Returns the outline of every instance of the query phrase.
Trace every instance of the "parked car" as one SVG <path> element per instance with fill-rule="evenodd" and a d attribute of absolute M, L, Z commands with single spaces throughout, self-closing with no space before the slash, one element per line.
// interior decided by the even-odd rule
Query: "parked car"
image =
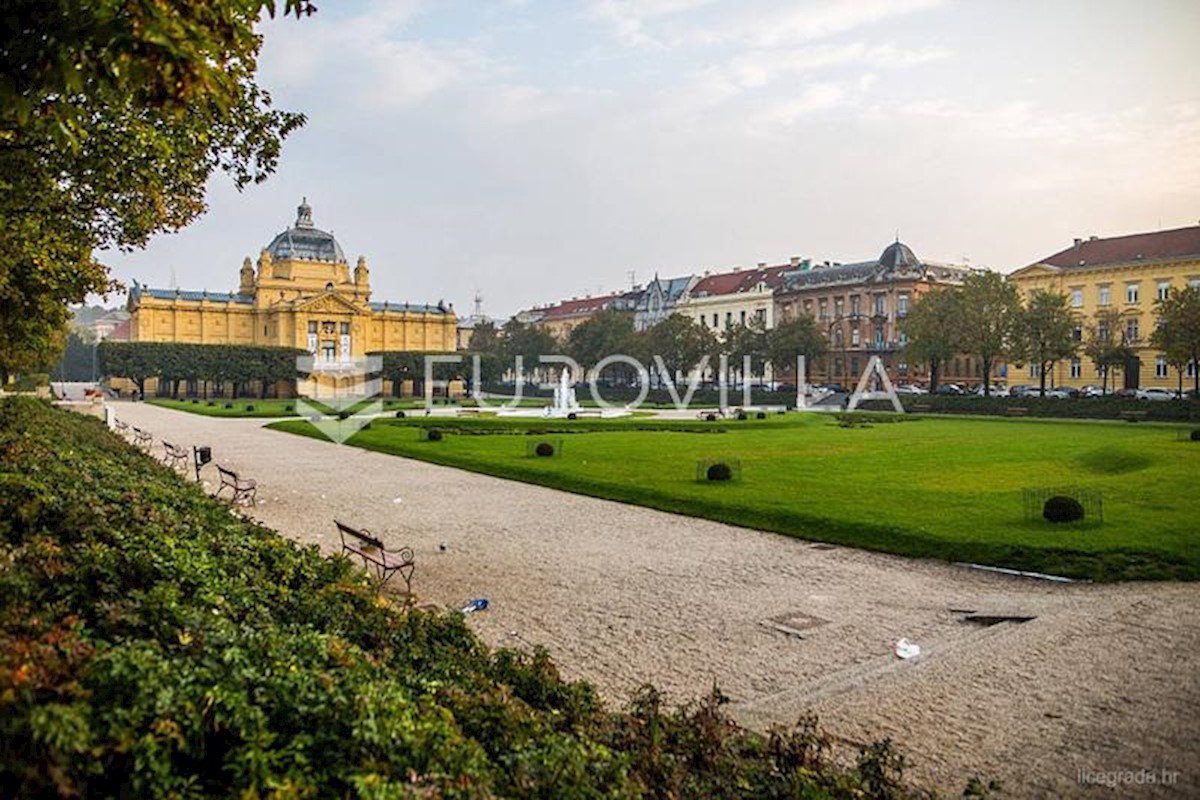
<path fill-rule="evenodd" d="M 1009 397 L 1009 389 L 1005 386 L 997 385 L 993 385 L 990 390 L 990 396 L 995 397 Z M 977 396 L 984 396 L 985 394 L 983 385 L 981 383 L 972 393 Z"/>
<path fill-rule="evenodd" d="M 897 394 L 920 395 L 928 394 L 927 390 L 915 384 L 903 384 L 898 384 L 894 387 Z"/>
<path fill-rule="evenodd" d="M 1115 390 L 1111 395 L 1120 399 L 1138 399 L 1138 389 L 1122 388 Z"/>
<path fill-rule="evenodd" d="M 1061 387 L 1056 387 L 1054 388 L 1047 388 L 1044 395 L 1040 395 L 1035 389 L 1033 396 L 1044 396 L 1045 398 L 1058 399 L 1068 399 L 1073 396 L 1068 389 Z"/>
<path fill-rule="evenodd" d="M 1138 399 L 1158 401 L 1166 401 L 1176 399 L 1176 393 L 1169 390 L 1158 388 L 1139 389 L 1137 395 Z"/>
<path fill-rule="evenodd" d="M 1087 398 L 1092 398 L 1101 397 L 1105 395 L 1103 387 L 1091 384 L 1080 387 L 1079 392 L 1080 396 Z"/>
<path fill-rule="evenodd" d="M 1013 397 L 1024 398 L 1037 396 L 1038 392 L 1038 387 L 1027 385 L 1017 385 L 1009 388 L 1009 396 Z"/>
<path fill-rule="evenodd" d="M 933 393 L 934 395 L 949 396 L 956 396 L 965 394 L 964 390 L 956 384 L 946 383 L 948 384 L 940 384 Z"/>

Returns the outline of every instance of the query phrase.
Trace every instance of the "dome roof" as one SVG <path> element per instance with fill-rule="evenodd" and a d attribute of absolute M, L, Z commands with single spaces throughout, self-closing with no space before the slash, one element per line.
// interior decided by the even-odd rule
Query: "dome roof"
<path fill-rule="evenodd" d="M 886 270 L 900 270 L 919 267 L 921 263 L 908 246 L 897 240 L 885 249 L 879 259 L 879 264 Z"/>
<path fill-rule="evenodd" d="M 312 210 L 305 197 L 298 209 L 297 219 L 294 226 L 279 234 L 266 248 L 271 257 L 276 260 L 297 260 L 346 263 L 344 253 L 332 233 L 315 228 L 312 221 Z"/>

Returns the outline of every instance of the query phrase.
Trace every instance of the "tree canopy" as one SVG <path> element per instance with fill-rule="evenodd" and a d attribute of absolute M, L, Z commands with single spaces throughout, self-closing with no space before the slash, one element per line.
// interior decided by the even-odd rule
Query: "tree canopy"
<path fill-rule="evenodd" d="M 1200 398 L 1200 287 L 1193 286 L 1182 290 L 1173 288 L 1169 290 L 1166 297 L 1157 301 L 1158 326 L 1151 336 L 1152 344 L 1162 350 L 1168 362 L 1182 374 L 1188 364 L 1193 364 L 1193 389 Z"/>
<path fill-rule="evenodd" d="M 254 31 L 263 13 L 277 13 L 275 0 L 215 0 L 203 3 L 129 3 L 122 0 L 99 0 L 84 4 L 62 0 L 16 0 L 6 3 L 0 37 L 0 230 L 0 355 L 0 368 L 11 369 L 31 352 L 50 348 L 68 320 L 67 304 L 115 289 L 106 268 L 92 256 L 97 249 L 141 247 L 155 234 L 181 229 L 205 211 L 204 187 L 215 170 L 225 171 L 238 189 L 265 179 L 276 168 L 283 138 L 305 122 L 303 116 L 274 109 L 269 94 L 254 82 L 261 37 Z M 307 0 L 286 0 L 284 11 L 301 17 L 315 10 Z"/>
<path fill-rule="evenodd" d="M 944 288 L 933 290 L 918 296 L 902 324 L 902 329 L 908 339 L 905 349 L 906 358 L 911 362 L 929 364 L 930 382 L 930 391 L 936 390 L 939 384 L 942 365 L 958 353 L 959 311 L 960 296 L 957 289 Z"/>
<path fill-rule="evenodd" d="M 1079 320 L 1069 305 L 1067 295 L 1037 288 L 1030 293 L 1024 307 L 1015 315 L 1011 351 L 1011 356 L 1016 363 L 1029 363 L 1037 366 L 1039 378 L 1039 394 L 1045 396 L 1047 373 L 1056 362 L 1074 356 L 1080 345 L 1074 340 L 1074 330 Z"/>
<path fill-rule="evenodd" d="M 979 360 L 980 374 L 985 396 L 990 396 L 992 366 L 1007 353 L 1011 345 L 1016 322 L 1021 311 L 1020 301 L 1016 286 L 997 273 L 989 271 L 968 273 L 959 292 L 957 344 L 963 352 L 976 356 Z"/>

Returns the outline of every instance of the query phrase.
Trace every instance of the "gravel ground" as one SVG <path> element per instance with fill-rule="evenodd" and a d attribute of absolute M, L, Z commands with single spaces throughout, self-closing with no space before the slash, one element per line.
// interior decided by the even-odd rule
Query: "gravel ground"
<path fill-rule="evenodd" d="M 609 701 L 619 704 L 640 682 L 654 682 L 680 701 L 705 693 L 717 681 L 737 719 L 757 729 L 792 722 L 805 711 L 817 712 L 825 728 L 849 744 L 891 737 L 908 757 L 912 778 L 956 796 L 971 775 L 999 779 L 1013 797 L 1200 796 L 1200 586 L 1189 584 L 1064 585 L 825 545 L 522 484 L 262 429 L 263 420 L 217 419 L 138 404 L 119 403 L 118 417 L 154 433 L 179 445 L 209 444 L 217 461 L 259 481 L 259 503 L 250 513 L 289 537 L 337 552 L 334 517 L 380 532 L 391 545 L 409 544 L 416 552 L 415 590 L 423 600 L 456 609 L 475 597 L 487 597 L 491 608 L 469 619 L 490 645 L 547 647 L 567 677 L 594 681 Z M 892 655 L 892 644 L 902 636 L 921 645 L 922 656 L 903 662 Z M 966 620 L 968 613 L 1036 617 L 1029 621 L 983 625 Z M 1093 781 L 1127 781 L 1115 789 Z"/>

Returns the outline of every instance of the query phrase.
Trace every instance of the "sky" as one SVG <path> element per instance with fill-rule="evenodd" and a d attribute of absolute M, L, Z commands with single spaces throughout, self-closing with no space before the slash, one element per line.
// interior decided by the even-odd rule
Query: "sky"
<path fill-rule="evenodd" d="M 207 215 L 180 233 L 157 237 L 141 252 L 100 254 L 119 280 L 186 289 L 234 290 L 240 265 L 294 221 L 302 196 L 312 205 L 316 227 L 333 231 L 351 261 L 367 256 L 375 300 L 453 303 L 460 315 L 470 314 L 478 291 L 485 314 L 497 317 L 564 298 L 622 290 L 651 279 L 786 261 L 791 255 L 838 262 L 872 259 L 898 236 L 922 258 L 1012 271 L 1070 245 L 1074 236 L 1106 236 L 1198 224 L 1200 214 L 1200 3 L 1190 0 L 792 0 L 552 0 L 319 2 L 316 16 L 264 21 L 259 80 L 281 108 L 306 113 L 308 124 L 286 140 L 279 170 L 266 183 L 238 192 L 224 175 L 213 176 Z"/>

